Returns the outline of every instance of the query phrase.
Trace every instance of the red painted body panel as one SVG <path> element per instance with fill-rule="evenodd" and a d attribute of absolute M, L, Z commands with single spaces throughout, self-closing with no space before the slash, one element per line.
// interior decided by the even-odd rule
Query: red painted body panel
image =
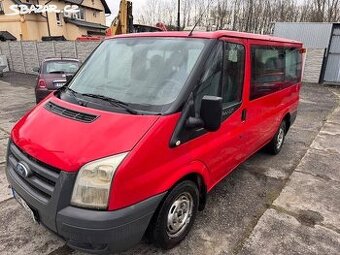
<path fill-rule="evenodd" d="M 12 131 L 12 138 L 15 144 L 30 155 L 47 164 L 65 171 L 72 172 L 77 171 L 85 164 L 91 161 L 108 156 L 132 150 L 135 145 L 157 120 L 159 116 L 148 116 L 113 113 L 86 108 L 62 101 L 53 96 L 41 103 L 31 112 L 23 117 L 15 126 Z M 50 112 L 44 108 L 44 104 L 49 100 L 51 100 L 59 105 L 70 109 L 92 114 L 99 115 L 98 119 L 91 123 L 85 123 L 66 118 Z"/>
<path fill-rule="evenodd" d="M 186 143 L 181 146 L 174 148 L 169 147 L 170 138 L 181 114 L 174 114 L 167 116 L 161 117 L 150 130 L 130 154 L 128 158 L 124 161 L 116 173 L 112 184 L 111 197 L 109 200 L 109 210 L 121 208 L 168 190 L 180 179 L 190 173 L 197 173 L 201 175 L 208 186 L 211 183 L 210 174 L 204 164 L 195 158 L 190 143 Z"/>
<path fill-rule="evenodd" d="M 300 82 L 285 89 L 261 98 L 249 101 L 251 67 L 250 44 L 268 44 L 269 40 L 271 45 L 302 47 L 301 43 L 272 37 L 225 31 L 219 31 L 211 33 L 202 33 L 194 32 L 192 38 L 199 38 L 215 39 L 223 37 L 223 40 L 241 43 L 247 48 L 244 84 L 242 103 L 238 109 L 222 123 L 221 128 L 216 132 L 207 133 L 175 148 L 170 148 L 169 142 L 180 117 L 182 113 L 177 113 L 165 116 L 134 115 L 113 113 L 86 108 L 61 101 L 52 95 L 32 111 L 21 119 L 12 131 L 12 140 L 24 151 L 43 162 L 66 171 L 77 171 L 83 165 L 96 159 L 124 152 L 131 151 L 116 171 L 112 184 L 109 202 L 109 210 L 114 210 L 126 207 L 168 190 L 183 177 L 194 172 L 201 176 L 208 191 L 212 189 L 216 184 L 236 167 L 258 150 L 272 138 L 285 115 L 296 111 L 299 98 Z M 95 122 L 88 124 L 65 118 L 49 112 L 43 108 L 44 103 L 49 100 L 70 109 L 100 115 Z M 122 35 L 117 37 L 143 37 L 147 36 L 172 37 L 187 37 L 187 32 L 160 32 Z M 241 120 L 242 110 L 247 112 L 246 122 Z"/>

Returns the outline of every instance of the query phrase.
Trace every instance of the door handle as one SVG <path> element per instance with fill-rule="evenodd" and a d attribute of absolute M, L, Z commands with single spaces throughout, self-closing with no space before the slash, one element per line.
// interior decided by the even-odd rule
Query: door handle
<path fill-rule="evenodd" d="M 247 110 L 245 109 L 242 110 L 241 121 L 246 121 Z"/>

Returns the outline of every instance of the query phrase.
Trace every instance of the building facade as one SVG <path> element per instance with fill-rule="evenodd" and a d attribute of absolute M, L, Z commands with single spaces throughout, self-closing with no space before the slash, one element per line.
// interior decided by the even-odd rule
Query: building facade
<path fill-rule="evenodd" d="M 279 22 L 275 24 L 274 36 L 282 37 L 303 42 L 304 46 L 307 50 L 304 74 L 304 81 L 306 82 L 319 83 L 340 84 L 340 23 L 315 23 L 309 22 L 305 23 L 289 22 Z"/>
<path fill-rule="evenodd" d="M 54 39 L 61 40 L 75 40 L 77 37 L 91 35 L 104 35 L 106 28 L 106 15 L 111 13 L 109 8 L 105 0 L 21 0 L 0 0 L 0 40 L 8 40 L 13 40 L 13 36 L 16 40 L 37 40 L 37 41 Z M 57 9 L 64 11 L 66 6 L 69 10 L 71 6 L 78 6 L 80 12 L 71 13 L 67 14 L 63 12 L 59 13 L 53 12 L 22 14 L 14 14 L 13 5 L 25 5 L 29 9 L 35 9 L 36 5 L 51 6 L 57 6 Z M 10 39 L 9 33 L 12 37 Z"/>

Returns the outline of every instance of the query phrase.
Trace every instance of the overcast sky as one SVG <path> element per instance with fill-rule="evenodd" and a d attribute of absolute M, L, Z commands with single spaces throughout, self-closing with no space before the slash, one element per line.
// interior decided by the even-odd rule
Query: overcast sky
<path fill-rule="evenodd" d="M 110 15 L 107 19 L 107 24 L 110 25 L 112 21 L 117 15 L 118 13 L 120 0 L 106 0 L 111 10 L 112 15 Z M 131 2 L 133 2 L 133 14 L 143 6 L 146 1 L 147 0 L 136 0 Z"/>

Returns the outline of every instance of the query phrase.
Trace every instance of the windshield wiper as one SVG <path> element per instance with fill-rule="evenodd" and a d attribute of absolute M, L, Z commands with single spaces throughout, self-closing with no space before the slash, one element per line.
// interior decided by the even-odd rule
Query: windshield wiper
<path fill-rule="evenodd" d="M 129 106 L 127 103 L 120 101 L 119 100 L 104 96 L 103 95 L 91 94 L 89 94 L 85 93 L 80 95 L 84 96 L 99 99 L 103 100 L 104 101 L 108 102 L 112 105 L 118 107 L 120 107 L 124 109 L 128 112 L 132 114 L 138 114 L 138 111 L 135 110 L 130 107 Z"/>
<path fill-rule="evenodd" d="M 82 97 L 83 94 L 78 92 L 74 90 L 69 87 L 66 87 L 67 91 L 71 92 L 72 95 L 76 97 L 76 95 L 81 95 Z"/>
<path fill-rule="evenodd" d="M 77 99 L 80 99 L 76 96 L 78 95 L 82 95 L 82 94 L 68 87 L 68 84 L 65 84 L 65 85 L 57 89 L 57 91 L 64 92 L 65 92 L 65 90 L 71 93 L 71 94 L 74 98 L 78 105 L 85 106 L 85 104 Z"/>
<path fill-rule="evenodd" d="M 77 95 L 82 95 L 82 94 L 66 86 L 66 90 L 69 91 L 77 100 Z M 78 99 L 77 102 L 79 103 Z"/>

